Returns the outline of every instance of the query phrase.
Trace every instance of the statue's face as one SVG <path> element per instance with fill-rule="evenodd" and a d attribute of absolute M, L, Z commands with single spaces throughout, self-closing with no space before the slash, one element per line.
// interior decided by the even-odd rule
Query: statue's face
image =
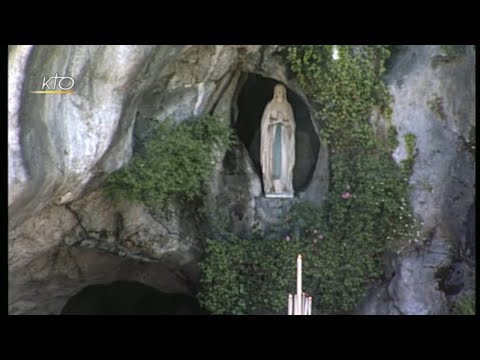
<path fill-rule="evenodd" d="M 282 85 L 278 84 L 279 85 L 276 85 L 274 89 L 274 93 L 275 97 L 279 99 L 283 99 L 284 97 L 284 87 Z"/>

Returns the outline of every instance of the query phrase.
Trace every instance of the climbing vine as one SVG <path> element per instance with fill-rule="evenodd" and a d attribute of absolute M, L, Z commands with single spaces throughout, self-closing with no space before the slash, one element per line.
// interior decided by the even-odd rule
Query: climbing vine
<path fill-rule="evenodd" d="M 248 310 L 265 307 L 286 313 L 286 295 L 294 289 L 294 261 L 297 251 L 302 251 L 305 259 L 305 288 L 313 293 L 315 311 L 325 313 L 352 310 L 366 292 L 368 285 L 382 276 L 382 257 L 385 251 L 400 252 L 411 243 L 421 241 L 407 200 L 409 191 L 408 179 L 412 172 L 415 137 L 409 133 L 405 138 L 408 158 L 398 166 L 390 154 L 397 144 L 395 128 L 390 128 L 384 137 L 375 136 L 370 118 L 374 110 L 388 120 L 391 114 L 390 97 L 382 77 L 390 51 L 388 46 L 338 46 L 339 60 L 332 60 L 333 47 L 329 45 L 311 46 L 289 46 L 287 59 L 291 69 L 316 110 L 314 117 L 321 134 L 321 141 L 328 142 L 330 153 L 330 178 L 329 193 L 322 208 L 318 209 L 308 204 L 295 205 L 282 223 L 291 226 L 289 235 L 278 234 L 277 241 L 246 239 L 230 242 L 209 242 L 206 257 L 202 265 L 204 277 L 201 298 L 207 308 L 214 312 L 225 313 L 243 313 Z"/>
<path fill-rule="evenodd" d="M 343 305 L 356 303 L 364 292 L 365 286 L 382 272 L 381 258 L 385 250 L 400 251 L 409 243 L 420 241 L 410 207 L 407 202 L 409 191 L 408 180 L 412 172 L 415 143 L 415 137 L 412 133 L 405 136 L 407 159 L 398 166 L 392 159 L 391 152 L 397 142 L 392 137 L 392 131 L 388 131 L 386 139 L 376 136 L 370 123 L 370 116 L 375 108 L 387 121 L 391 114 L 390 103 L 391 99 L 386 86 L 382 78 L 390 51 L 389 46 L 338 46 L 339 60 L 332 60 L 333 46 L 302 46 L 290 47 L 288 58 L 292 70 L 318 110 L 315 117 L 323 138 L 330 144 L 330 167 L 331 172 L 330 193 L 324 207 L 325 221 L 329 237 L 335 242 L 338 251 L 343 248 L 344 253 L 352 254 L 356 252 L 364 260 L 357 262 L 352 271 L 357 277 L 352 286 L 358 290 L 353 294 L 344 284 L 332 283 L 337 289 L 323 289 L 324 293 L 334 292 L 340 294 L 337 298 Z M 391 146 L 384 147 L 384 141 L 392 142 Z M 344 282 L 352 282 L 347 277 Z M 333 303 L 326 304 L 335 307 Z"/>
<path fill-rule="evenodd" d="M 385 62 L 388 58 L 390 53 L 389 48 L 385 46 L 338 46 L 339 60 L 332 60 L 333 46 L 310 46 L 295 46 L 289 48 L 288 59 L 291 69 L 296 76 L 300 84 L 316 105 L 317 111 L 315 118 L 320 122 L 320 128 L 322 139 L 332 144 L 332 150 L 350 151 L 359 148 L 364 152 L 372 149 L 374 144 L 371 127 L 368 121 L 369 116 L 375 107 L 379 108 L 384 115 L 389 116 L 390 109 L 389 105 L 390 99 L 387 89 L 381 77 L 385 70 Z"/>

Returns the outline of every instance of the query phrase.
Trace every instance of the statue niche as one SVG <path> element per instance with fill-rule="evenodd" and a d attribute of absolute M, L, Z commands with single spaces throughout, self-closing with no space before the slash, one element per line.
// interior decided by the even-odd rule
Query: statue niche
<path fill-rule="evenodd" d="M 260 156 L 265 197 L 286 198 L 293 198 L 294 193 L 292 183 L 292 176 L 295 159 L 295 121 L 292 109 L 286 98 L 286 89 L 281 83 L 274 86 L 274 98 L 266 105 L 261 122 L 261 133 Z"/>

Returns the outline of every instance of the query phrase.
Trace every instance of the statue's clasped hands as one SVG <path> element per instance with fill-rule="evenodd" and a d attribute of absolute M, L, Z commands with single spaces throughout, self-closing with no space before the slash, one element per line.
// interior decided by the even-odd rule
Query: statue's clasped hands
<path fill-rule="evenodd" d="M 289 122 L 287 118 L 286 120 L 283 116 L 282 112 L 277 112 L 275 117 L 273 113 L 270 117 L 270 120 L 269 125 L 281 124 L 284 125 L 288 126 L 289 124 Z"/>

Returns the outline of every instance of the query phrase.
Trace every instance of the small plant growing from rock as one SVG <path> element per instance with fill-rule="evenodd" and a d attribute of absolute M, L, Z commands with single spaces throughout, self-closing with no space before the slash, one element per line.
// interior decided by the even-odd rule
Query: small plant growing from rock
<path fill-rule="evenodd" d="M 440 55 L 433 56 L 431 63 L 432 67 L 435 69 L 440 65 L 451 63 L 461 58 L 465 53 L 466 45 L 440 45 Z"/>
<path fill-rule="evenodd" d="M 475 293 L 471 293 L 471 294 L 462 295 L 454 302 L 453 307 L 453 314 L 458 315 L 475 315 Z"/>

